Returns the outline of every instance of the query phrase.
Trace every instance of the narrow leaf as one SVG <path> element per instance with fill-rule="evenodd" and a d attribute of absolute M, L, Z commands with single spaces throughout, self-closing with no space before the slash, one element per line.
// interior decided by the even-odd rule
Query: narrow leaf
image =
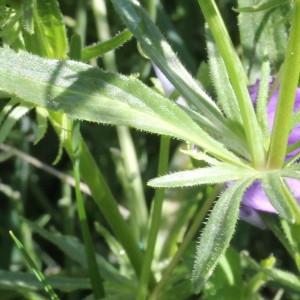
<path fill-rule="evenodd" d="M 34 107 L 30 104 L 28 103 L 18 103 L 20 102 L 19 101 L 15 99 L 10 101 L 4 109 L 5 110 L 3 111 L 8 113 L 5 115 L 0 128 L 0 144 L 2 144 L 17 121 L 29 111 L 29 110 Z M 2 111 L 0 117 L 2 120 L 3 113 L 2 115 Z"/>
<path fill-rule="evenodd" d="M 265 55 L 265 51 L 267 48 L 269 59 L 272 62 L 271 67 L 274 73 L 278 72 L 284 58 L 288 35 L 288 27 L 283 23 L 275 27 L 274 25 L 287 14 L 288 8 L 289 5 L 284 5 L 275 10 L 270 13 L 269 11 L 265 12 L 250 13 L 242 13 L 238 16 L 241 44 L 243 51 L 243 64 L 246 70 L 251 83 L 254 83 L 256 79 L 260 78 L 261 67 L 263 59 Z M 244 7 L 248 7 L 253 5 L 253 0 L 238 0 L 239 8 Z"/>
<path fill-rule="evenodd" d="M 67 236 L 63 236 L 57 233 L 50 232 L 30 221 L 25 219 L 22 220 L 36 233 L 54 245 L 66 255 L 78 263 L 82 266 L 86 268 L 87 264 L 84 247 L 79 241 L 76 237 Z M 118 271 L 100 255 L 97 255 L 97 260 L 98 264 L 101 269 L 102 274 L 105 280 L 114 283 L 114 285 L 123 290 L 125 286 L 129 286 L 129 288 L 132 288 L 130 280 L 120 275 Z"/>
<path fill-rule="evenodd" d="M 206 117 L 210 119 L 221 128 L 224 127 L 224 119 L 219 109 L 212 100 L 200 87 L 183 66 L 172 49 L 156 26 L 138 2 L 139 1 L 117 0 L 111 0 L 123 21 L 129 29 L 136 37 L 143 49 L 175 87 L 176 87 L 187 101 L 194 104 Z"/>
<path fill-rule="evenodd" d="M 34 23 L 35 27 L 34 34 L 30 34 L 26 31 L 23 32 L 24 39 L 27 50 L 33 53 L 41 55 L 46 57 L 57 58 L 65 58 L 67 49 L 67 42 L 65 26 L 63 20 L 62 15 L 59 8 L 57 0 L 35 0 L 33 7 L 34 19 Z"/>
<path fill-rule="evenodd" d="M 270 64 L 269 59 L 267 55 L 266 54 L 263 58 L 262 68 L 261 73 L 261 77 L 259 85 L 259 90 L 257 99 L 256 104 L 256 112 L 259 125 L 262 133 L 265 150 L 269 148 L 270 136 L 270 131 L 268 121 L 267 109 L 268 101 L 269 90 L 270 84 L 269 85 L 270 77 Z"/>
<path fill-rule="evenodd" d="M 45 135 L 47 130 L 48 124 L 48 111 L 45 109 L 41 107 L 36 107 L 36 111 L 38 127 L 38 133 L 34 143 L 37 144 Z"/>
<path fill-rule="evenodd" d="M 198 185 L 205 184 L 213 184 L 226 182 L 240 179 L 251 176 L 258 176 L 259 173 L 255 170 L 250 168 L 240 168 L 232 166 L 228 164 L 220 164 L 216 166 L 197 169 L 187 171 L 177 172 L 173 174 L 163 176 L 153 179 L 148 182 L 148 185 L 155 187 L 163 187 L 172 188 L 177 187 Z"/>
<path fill-rule="evenodd" d="M 148 88 L 133 76 L 127 77 L 110 72 L 106 72 L 75 61 L 60 61 L 41 58 L 22 51 L 17 54 L 8 49 L 0 49 L 0 88 L 17 95 L 26 101 L 33 102 L 37 105 L 56 111 L 66 113 L 70 118 L 120 125 L 125 125 L 152 132 L 172 136 L 200 146 L 219 158 L 240 165 L 244 165 L 239 159 L 207 134 L 198 126 L 175 104 Z"/>
<path fill-rule="evenodd" d="M 197 248 L 196 257 L 193 274 L 192 282 L 194 293 L 200 293 L 201 289 L 212 273 L 220 258 L 225 252 L 233 235 L 238 217 L 240 203 L 245 189 L 250 185 L 253 180 L 252 178 L 246 178 L 246 179 L 233 183 L 222 195 L 217 201 L 201 236 L 199 244 Z"/>
<path fill-rule="evenodd" d="M 193 158 L 197 160 L 204 161 L 208 163 L 210 165 L 220 165 L 221 163 L 221 162 L 210 156 L 202 152 L 201 152 L 194 150 L 182 150 L 180 151 L 188 155 L 189 155 Z"/>
<path fill-rule="evenodd" d="M 284 180 L 280 177 L 278 172 L 267 172 L 262 179 L 263 187 L 265 193 L 268 198 L 281 217 L 292 223 L 300 221 L 299 219 L 300 213 L 300 208 L 299 204 L 292 193 Z"/>
<path fill-rule="evenodd" d="M 33 34 L 34 32 L 34 23 L 33 8 L 33 4 L 34 0 L 25 0 L 23 4 L 23 20 L 25 28 L 26 29 L 28 33 Z"/>
<path fill-rule="evenodd" d="M 258 4 L 248 7 L 242 7 L 234 10 L 241 13 L 242 12 L 257 12 L 274 8 L 285 3 L 290 2 L 290 0 L 263 0 L 258 3 Z"/>
<path fill-rule="evenodd" d="M 126 42 L 132 37 L 132 33 L 128 30 L 124 30 L 109 40 L 95 45 L 89 46 L 82 50 L 81 57 L 82 62 L 86 62 L 93 58 L 95 58 L 103 55 L 104 54 L 121 46 Z"/>
<path fill-rule="evenodd" d="M 218 97 L 218 101 L 225 113 L 227 117 L 238 122 L 238 123 L 242 123 L 242 120 L 237 100 L 235 95 L 223 60 L 210 31 L 208 26 L 206 24 L 206 40 L 209 62 L 210 71 L 216 92 Z"/>
<path fill-rule="evenodd" d="M 56 294 L 52 288 L 47 281 L 42 272 L 38 269 L 36 265 L 25 249 L 22 243 L 16 238 L 14 234 L 10 231 L 10 234 L 12 238 L 21 252 L 24 257 L 32 270 L 35 274 L 38 279 L 42 284 L 44 288 L 51 300 L 59 300 L 58 296 Z"/>
<path fill-rule="evenodd" d="M 13 290 L 17 289 L 18 291 L 23 290 L 27 291 L 41 290 L 45 287 L 37 280 L 35 275 L 27 273 L 16 272 L 12 272 L 0 270 L 0 286 L 1 290 Z M 48 283 L 54 288 L 66 292 L 74 291 L 80 289 L 90 289 L 91 287 L 90 280 L 87 278 L 70 278 L 59 276 L 56 277 L 52 276 L 47 278 Z"/>
<path fill-rule="evenodd" d="M 300 292 L 300 280 L 299 276 L 297 276 L 289 272 L 283 271 L 275 268 L 267 269 L 269 268 L 264 268 L 248 256 L 244 256 L 252 267 L 257 270 L 257 271 L 262 272 L 269 276 L 273 279 L 279 284 L 289 288 L 295 291 Z"/>

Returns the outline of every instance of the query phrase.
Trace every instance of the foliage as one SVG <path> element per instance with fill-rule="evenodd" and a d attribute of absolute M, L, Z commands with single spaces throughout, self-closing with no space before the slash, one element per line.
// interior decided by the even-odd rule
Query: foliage
<path fill-rule="evenodd" d="M 0 0 L 0 91 L 1 105 L 0 120 L 1 162 L 1 194 L 4 200 L 1 216 L 0 296 L 4 299 L 137 299 L 232 299 L 233 294 L 236 299 L 297 299 L 299 295 L 300 245 L 299 241 L 300 211 L 298 150 L 299 138 L 290 145 L 290 132 L 298 128 L 299 118 L 297 97 L 300 68 L 300 0 L 232 1 L 198 0 L 198 5 L 177 0 L 171 8 L 168 2 L 144 1 L 143 6 L 135 0 L 113 0 L 109 3 L 99 0 L 66 0 L 59 3 L 55 0 Z M 244 199 L 258 182 L 276 214 L 254 212 L 270 230 L 263 233 L 237 220 L 242 213 Z M 276 115 L 270 127 L 269 108 L 276 94 Z M 152 78 L 151 65 L 165 76 L 158 81 Z M 258 96 L 254 97 L 249 86 L 256 83 Z M 267 246 L 261 235 L 267 236 L 270 242 Z M 165 93 L 167 84 L 173 92 Z M 9 238 L 9 229 L 15 243 Z M 35 282 L 32 272 L 38 276 Z"/>

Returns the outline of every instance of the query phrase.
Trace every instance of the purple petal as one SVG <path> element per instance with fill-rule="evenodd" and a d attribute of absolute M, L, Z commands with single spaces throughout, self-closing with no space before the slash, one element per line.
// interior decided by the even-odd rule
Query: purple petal
<path fill-rule="evenodd" d="M 257 180 L 256 180 L 247 188 L 244 194 L 242 202 L 242 205 L 253 209 L 267 212 L 272 213 L 277 213 L 277 212 L 268 199 L 265 194 L 262 187 L 261 181 Z M 296 179 L 289 178 L 285 178 L 286 182 L 289 187 L 293 193 L 298 202 L 300 203 L 300 181 Z"/>
<path fill-rule="evenodd" d="M 243 204 L 240 208 L 240 212 L 239 215 L 241 219 L 261 229 L 263 229 L 267 228 L 267 225 L 257 212 L 257 211 L 251 208 L 244 205 Z"/>
<path fill-rule="evenodd" d="M 272 130 L 276 109 L 277 101 L 278 99 L 279 89 L 276 89 L 276 90 L 273 95 L 272 95 L 268 104 L 267 110 L 269 125 L 270 130 Z M 291 132 L 289 136 L 288 142 L 288 146 L 290 146 L 300 140 L 300 124 L 298 124 Z M 252 101 L 254 105 L 258 95 L 260 80 L 257 80 L 254 85 L 250 86 L 249 89 L 249 93 Z M 296 92 L 295 101 L 293 112 L 297 112 L 300 108 L 300 88 L 297 88 Z M 292 152 L 287 154 L 286 159 L 287 160 L 298 153 L 300 149 L 297 149 Z M 274 82 L 274 78 L 271 78 L 270 83 L 271 86 Z"/>
<path fill-rule="evenodd" d="M 175 89 L 175 88 L 172 84 L 161 71 L 152 61 L 152 65 L 155 73 L 157 77 L 161 83 L 164 90 L 166 96 L 169 97 Z"/>

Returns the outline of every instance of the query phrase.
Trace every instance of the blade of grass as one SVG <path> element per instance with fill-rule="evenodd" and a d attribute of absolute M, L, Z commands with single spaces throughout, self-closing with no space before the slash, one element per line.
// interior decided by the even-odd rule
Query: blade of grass
<path fill-rule="evenodd" d="M 10 232 L 9 232 L 12 238 L 26 260 L 32 270 L 38 279 L 43 285 L 45 290 L 49 296 L 51 300 L 59 300 L 58 296 L 56 294 L 52 288 L 48 283 L 46 279 L 42 273 L 37 267 L 34 262 L 29 255 L 25 249 L 23 245 L 16 237 L 11 230 Z"/>
<path fill-rule="evenodd" d="M 151 220 L 150 227 L 145 256 L 143 262 L 142 270 L 138 290 L 136 300 L 141 300 L 146 299 L 148 282 L 150 277 L 151 271 L 151 265 L 153 257 L 157 236 L 159 229 L 161 221 L 162 209 L 163 202 L 165 189 L 156 189 L 151 214 Z M 161 139 L 159 159 L 158 174 L 159 175 L 165 174 L 167 172 L 169 155 L 170 139 L 169 137 L 162 136 Z"/>

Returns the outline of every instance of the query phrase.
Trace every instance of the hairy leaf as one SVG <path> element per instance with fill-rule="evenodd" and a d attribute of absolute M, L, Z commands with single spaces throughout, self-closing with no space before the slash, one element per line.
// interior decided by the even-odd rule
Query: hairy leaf
<path fill-rule="evenodd" d="M 160 134 L 169 135 L 187 141 L 205 149 L 214 155 L 224 160 L 233 162 L 235 164 L 244 165 L 240 160 L 207 134 L 198 126 L 175 104 L 148 88 L 133 76 L 127 77 L 110 72 L 106 72 L 98 68 L 94 68 L 82 63 L 71 61 L 64 61 L 45 59 L 22 51 L 17 54 L 7 49 L 0 49 L 0 58 L 1 67 L 0 74 L 0 88 L 19 97 L 24 100 L 49 109 L 67 114 L 71 118 L 118 125 L 125 125 Z"/>
<path fill-rule="evenodd" d="M 258 175 L 259 173 L 253 169 L 249 168 L 240 168 L 232 166 L 228 164 L 223 163 L 216 166 L 197 169 L 173 173 L 173 174 L 163 176 L 153 179 L 148 182 L 148 185 L 155 187 L 161 187 L 172 188 L 177 187 L 198 185 L 205 184 L 213 184 L 226 182 L 241 179 L 246 177 Z"/>
<path fill-rule="evenodd" d="M 202 234 L 197 250 L 192 281 L 194 292 L 199 293 L 202 287 L 211 275 L 220 258 L 225 252 L 233 235 L 238 217 L 240 202 L 246 188 L 250 185 L 253 180 L 252 178 L 246 178 L 246 179 L 235 182 L 227 189 L 217 201 L 214 207 Z"/>
<path fill-rule="evenodd" d="M 265 173 L 262 179 L 263 187 L 265 193 L 268 198 L 281 217 L 292 223 L 296 222 L 299 223 L 300 221 L 300 208 L 299 204 L 295 198 L 295 197 L 289 188 L 284 179 L 280 178 L 280 173 L 270 171 L 272 172 Z"/>

